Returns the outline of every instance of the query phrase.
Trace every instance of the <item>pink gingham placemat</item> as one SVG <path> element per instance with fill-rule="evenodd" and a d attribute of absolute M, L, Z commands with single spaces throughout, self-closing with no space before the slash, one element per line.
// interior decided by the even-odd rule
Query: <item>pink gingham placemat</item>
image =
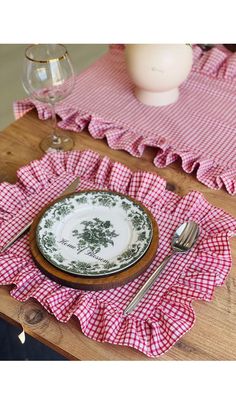
<path fill-rule="evenodd" d="M 190 75 L 180 88 L 180 99 L 174 104 L 158 108 L 143 105 L 134 96 L 132 83 L 127 75 L 124 57 L 124 48 L 118 45 L 113 47 L 93 65 L 76 78 L 76 85 L 72 95 L 56 106 L 56 111 L 61 119 L 58 125 L 62 128 L 79 132 L 87 127 L 92 137 L 97 138 L 106 138 L 110 147 L 114 149 L 122 149 L 137 157 L 141 157 L 147 145 L 157 149 L 154 164 L 158 167 L 164 167 L 175 161 L 180 159 L 184 171 L 188 173 L 196 172 L 197 179 L 212 189 L 218 189 L 225 187 L 228 193 L 236 194 L 236 54 L 221 47 L 215 47 L 204 53 L 198 45 L 194 47 L 194 64 Z M 45 119 L 50 117 L 50 111 L 45 104 L 25 99 L 14 104 L 15 116 L 19 117 L 35 106 L 38 111 L 39 118 Z"/>
<path fill-rule="evenodd" d="M 31 256 L 28 241 L 28 235 L 23 236 L 6 251 L 0 255 L 0 285 L 15 284 L 10 295 L 20 301 L 25 301 L 33 297 L 50 313 L 62 322 L 67 322 L 73 314 L 79 319 L 82 331 L 88 337 L 98 341 L 133 347 L 150 357 L 157 357 L 165 352 L 194 325 L 195 315 L 192 305 L 193 300 L 201 300 L 210 301 L 213 297 L 214 288 L 223 284 L 231 268 L 231 256 L 229 238 L 236 234 L 236 220 L 224 211 L 209 204 L 199 192 L 193 191 L 183 198 L 165 189 L 166 182 L 154 173 L 138 171 L 134 172 L 121 163 L 112 161 L 90 150 L 81 151 L 77 151 L 46 154 L 41 160 L 32 162 L 18 171 L 18 182 L 13 185 L 4 182 L 0 186 L 0 223 L 1 227 L 0 248 L 16 231 L 16 225 L 22 225 L 38 212 L 41 207 L 56 196 L 77 176 L 82 177 L 78 191 L 89 188 L 106 189 L 127 194 L 143 203 L 152 213 L 157 221 L 160 233 L 158 250 L 154 260 L 146 272 L 125 286 L 114 289 L 95 292 L 87 292 L 69 288 L 59 285 L 48 278 L 36 267 Z M 161 261 L 170 251 L 171 238 L 177 226 L 190 219 L 199 223 L 201 231 L 200 237 L 196 245 L 187 255 L 176 255 L 146 296 L 130 315 L 123 317 L 123 310 L 140 287 Z"/>

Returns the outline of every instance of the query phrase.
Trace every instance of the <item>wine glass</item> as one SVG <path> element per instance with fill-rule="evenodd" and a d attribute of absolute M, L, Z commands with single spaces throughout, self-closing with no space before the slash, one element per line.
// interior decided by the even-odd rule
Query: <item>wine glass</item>
<path fill-rule="evenodd" d="M 41 141 L 40 146 L 43 151 L 64 151 L 71 150 L 74 144 L 73 140 L 67 135 L 63 135 L 57 132 L 57 120 L 55 110 L 55 103 L 64 99 L 72 92 L 75 81 L 74 70 L 69 55 L 65 46 L 61 44 L 39 44 L 28 46 L 25 51 L 25 57 L 22 83 L 26 92 L 33 98 L 50 105 L 53 124 L 53 132 Z"/>

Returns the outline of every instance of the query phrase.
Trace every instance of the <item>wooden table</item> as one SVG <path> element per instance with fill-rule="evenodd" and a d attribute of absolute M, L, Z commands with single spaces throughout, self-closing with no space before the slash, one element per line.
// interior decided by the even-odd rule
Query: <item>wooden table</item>
<path fill-rule="evenodd" d="M 32 300 L 22 303 L 12 298 L 9 293 L 11 286 L 0 286 L 0 316 L 16 325 L 22 325 L 26 333 L 32 336 L 70 359 L 89 360 L 152 360 L 141 353 L 131 348 L 103 343 L 99 343 L 87 338 L 81 333 L 78 320 L 74 317 L 66 324 L 59 322 L 36 302 Z M 156 360 L 236 360 L 236 238 L 230 240 L 233 256 L 233 266 L 230 274 L 224 285 L 215 290 L 213 302 L 198 301 L 193 303 L 196 314 L 196 322 L 193 328 L 166 353 Z M 182 171 L 179 165 L 175 163 L 164 169 L 157 169 L 152 162 L 156 150 L 151 148 L 146 149 L 144 156 L 140 159 L 131 156 L 127 153 L 122 151 L 115 151 L 109 148 L 105 140 L 93 140 L 88 133 L 84 132 L 80 134 L 70 133 L 75 140 L 75 149 L 83 150 L 89 148 L 124 164 L 135 170 L 139 169 L 157 173 L 167 181 L 167 188 L 180 195 L 184 195 L 194 189 L 202 192 L 209 202 L 225 210 L 236 217 L 236 198 L 223 191 L 214 191 L 199 183 L 193 175 L 188 175 Z M 0 134 L 0 182 L 6 181 L 12 183 L 16 182 L 16 173 L 17 169 L 35 159 L 41 158 L 43 154 L 38 146 L 42 137 L 47 134 L 50 128 L 50 121 L 40 121 L 35 111 L 31 112 L 8 127 Z"/>

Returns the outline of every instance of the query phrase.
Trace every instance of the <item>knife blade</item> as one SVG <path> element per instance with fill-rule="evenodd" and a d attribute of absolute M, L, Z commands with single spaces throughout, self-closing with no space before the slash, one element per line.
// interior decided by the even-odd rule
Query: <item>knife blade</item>
<path fill-rule="evenodd" d="M 27 231 L 30 227 L 33 222 L 34 218 L 31 218 L 33 219 L 19 231 L 4 247 L 0 249 L 0 253 L 2 253 L 10 247 L 23 233 Z M 63 192 L 56 197 L 54 198 L 56 199 L 62 197 L 67 194 L 75 192 L 78 186 L 80 181 L 80 177 L 77 177 Z"/>

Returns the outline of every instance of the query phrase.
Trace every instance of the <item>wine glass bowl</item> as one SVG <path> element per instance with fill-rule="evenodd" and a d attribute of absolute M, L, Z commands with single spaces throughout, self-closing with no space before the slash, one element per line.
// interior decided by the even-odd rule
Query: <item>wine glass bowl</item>
<path fill-rule="evenodd" d="M 31 45 L 26 48 L 23 73 L 22 83 L 25 90 L 32 98 L 50 105 L 51 109 L 53 124 L 53 131 L 48 137 L 43 139 L 39 146 L 45 151 L 60 151 L 70 150 L 74 144 L 72 139 L 68 137 L 57 133 L 56 126 L 57 125 L 55 109 L 55 104 L 64 99 L 72 92 L 75 81 L 74 70 L 69 55 L 65 46 L 61 44 L 40 44 L 36 45 Z"/>

